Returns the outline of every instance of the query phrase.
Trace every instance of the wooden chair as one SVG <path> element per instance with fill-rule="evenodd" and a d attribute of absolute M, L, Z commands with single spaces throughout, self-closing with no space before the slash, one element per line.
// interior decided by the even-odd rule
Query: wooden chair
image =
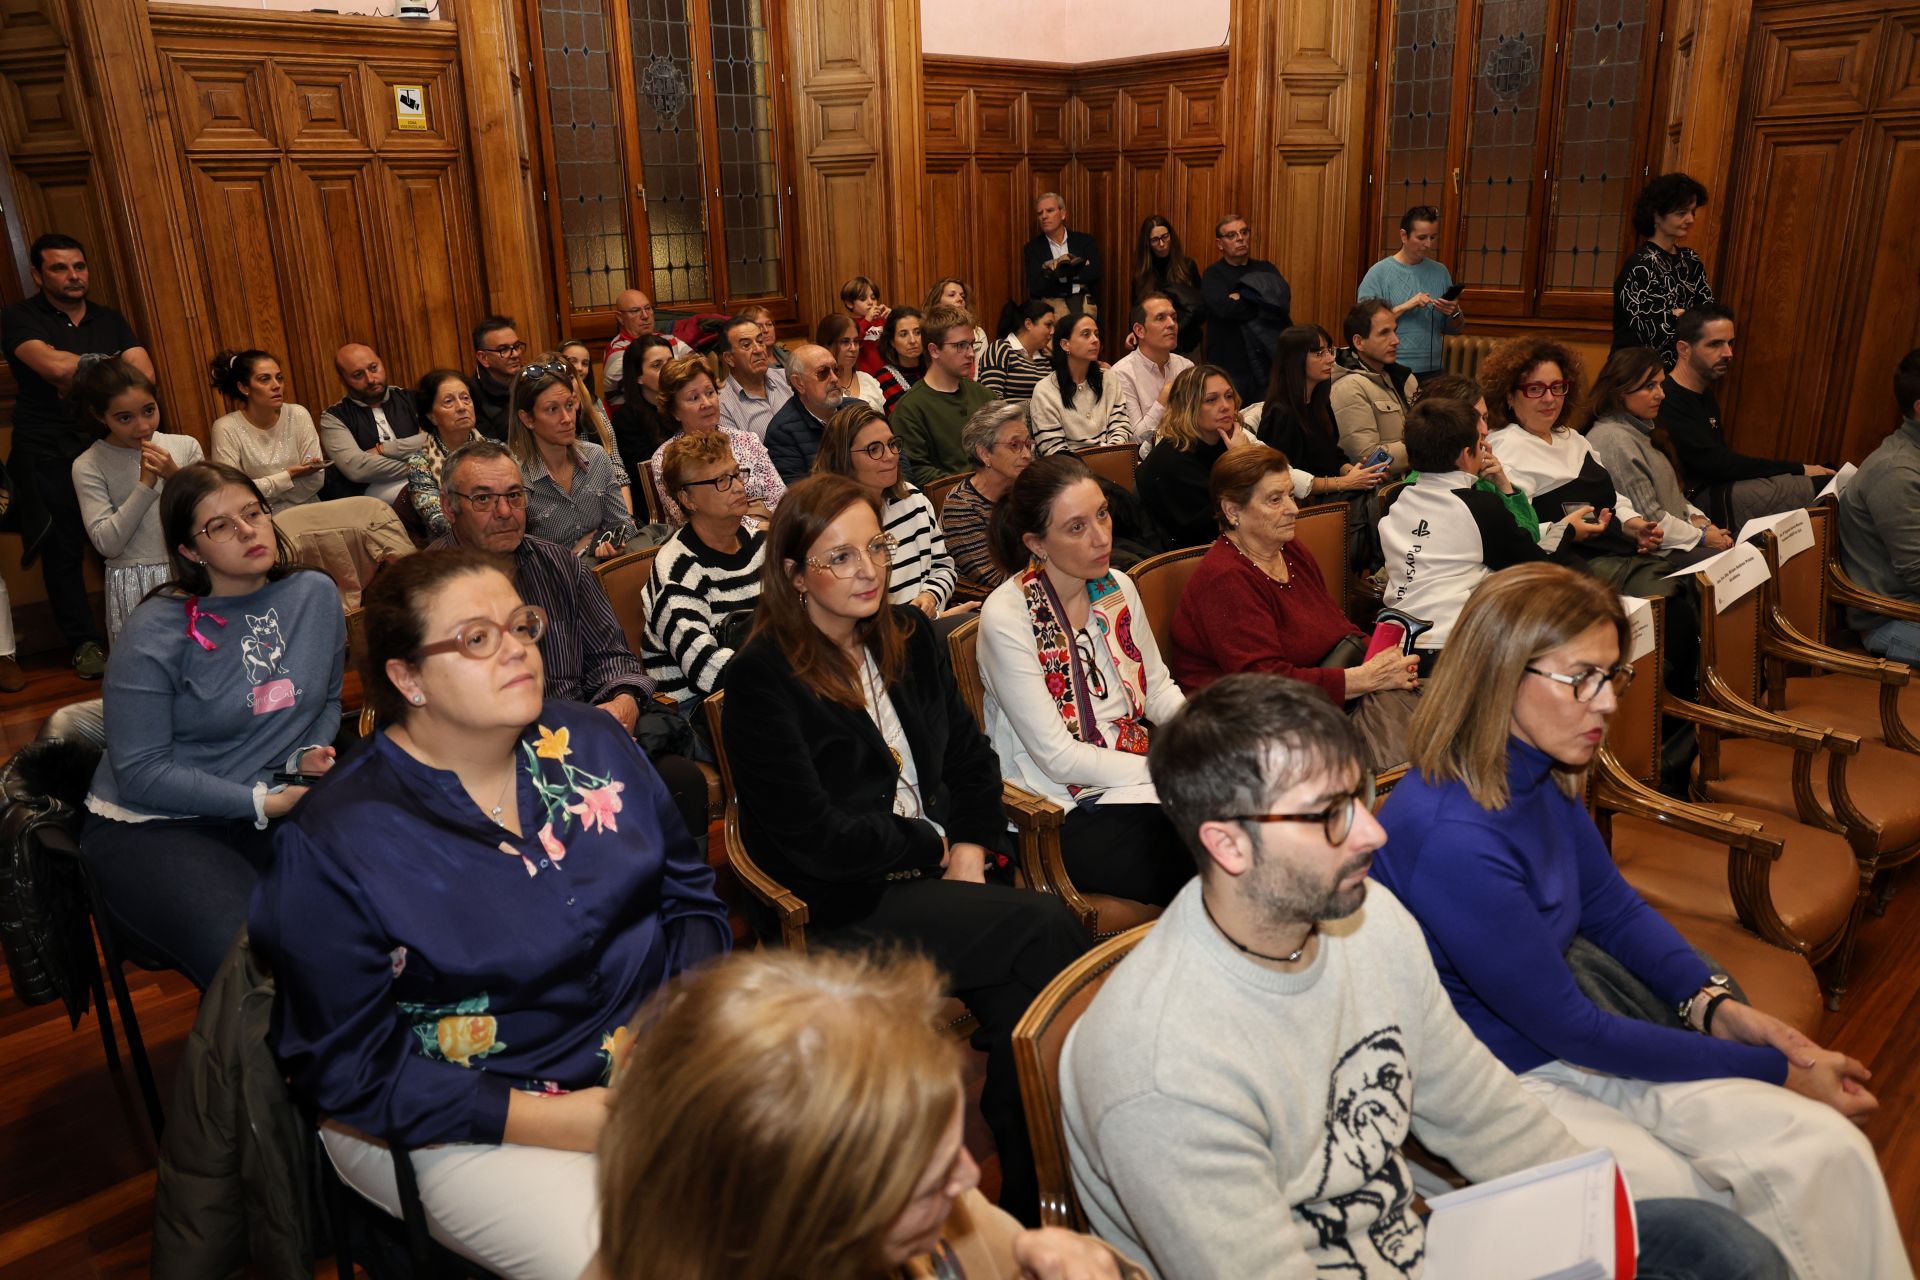
<path fill-rule="evenodd" d="M 637 655 L 642 651 L 646 625 L 643 596 L 659 546 L 634 551 L 594 564 L 593 572 L 611 604 L 630 646 Z"/>
<path fill-rule="evenodd" d="M 971 473 L 961 473 L 942 477 L 921 487 L 921 491 L 932 505 L 937 519 L 943 512 L 946 499 L 957 486 L 968 478 Z"/>
<path fill-rule="evenodd" d="M 365 648 L 365 625 L 364 610 L 361 606 L 347 609 L 345 617 L 347 634 L 346 657 L 346 667 L 350 672 L 360 660 Z M 361 691 L 362 703 L 357 715 L 357 730 L 360 737 L 370 736 L 376 727 L 375 713 L 363 683 Z"/>
<path fill-rule="evenodd" d="M 1161 553 L 1139 563 L 1129 574 L 1140 596 L 1142 608 L 1158 647 L 1163 655 L 1171 651 L 1171 625 L 1183 593 L 1209 547 L 1195 547 Z"/>
<path fill-rule="evenodd" d="M 1157 917 L 1162 908 L 1128 899 L 1079 892 L 1064 867 L 1060 839 L 1066 813 L 1059 805 L 1003 778 L 1003 803 L 1016 829 L 1018 866 L 1027 885 L 1059 895 L 1097 938 L 1110 937 Z M 984 731 L 984 687 L 977 658 L 979 619 L 975 615 L 959 625 L 948 636 L 951 663 L 957 683 L 976 720 Z"/>
<path fill-rule="evenodd" d="M 1134 478 L 1138 457 L 1136 443 L 1096 446 L 1076 451 L 1075 455 L 1099 478 L 1116 484 L 1133 493 L 1135 486 Z"/>
<path fill-rule="evenodd" d="M 1384 517 L 1390 510 L 1393 503 L 1408 486 L 1409 482 L 1403 479 L 1384 484 L 1377 492 L 1377 501 L 1380 514 Z"/>
<path fill-rule="evenodd" d="M 1723 811 L 1677 801 L 1652 789 L 1660 770 L 1661 651 L 1658 647 L 1638 664 L 1645 674 L 1628 688 L 1608 726 L 1607 741 L 1589 777 L 1589 803 L 1623 877 L 1691 943 L 1735 975 L 1753 1004 L 1814 1037 L 1822 1021 L 1822 997 L 1817 977 L 1798 936 L 1779 926 L 1771 882 L 1786 843 L 1780 836 L 1768 834 L 1758 822 Z M 1831 892 L 1836 901 L 1850 888 L 1836 854 L 1829 853 Z M 1659 646 L 1664 601 L 1654 600 L 1654 635 Z"/>
<path fill-rule="evenodd" d="M 1073 1189 L 1068 1166 L 1059 1084 L 1059 1063 L 1068 1033 L 1087 1008 L 1112 970 L 1144 938 L 1153 925 L 1147 921 L 1098 944 L 1057 975 L 1037 997 L 1012 1032 L 1012 1046 L 1039 1184 L 1042 1225 L 1087 1232 L 1087 1221 Z"/>
<path fill-rule="evenodd" d="M 1350 507 L 1346 501 L 1338 501 L 1301 507 L 1296 518 L 1294 541 L 1314 559 L 1329 590 L 1343 609 L 1349 611 L 1357 588 L 1351 581 L 1349 525 Z"/>

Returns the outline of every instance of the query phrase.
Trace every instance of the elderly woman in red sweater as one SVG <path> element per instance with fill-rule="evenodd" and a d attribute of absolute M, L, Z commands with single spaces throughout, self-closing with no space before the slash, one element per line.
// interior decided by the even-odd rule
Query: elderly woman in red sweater
<path fill-rule="evenodd" d="M 1184 592 L 1173 621 L 1169 667 L 1177 683 L 1189 694 L 1224 676 L 1243 671 L 1273 672 L 1311 683 L 1347 709 L 1366 738 L 1373 767 L 1380 770 L 1405 761 L 1404 734 L 1417 686 L 1417 659 L 1392 648 L 1363 663 L 1367 640 L 1334 599 L 1311 552 L 1294 541 L 1296 515 L 1290 461 L 1278 450 L 1261 446 L 1230 450 L 1211 467 L 1209 492 L 1221 533 L 1206 552 Z"/>

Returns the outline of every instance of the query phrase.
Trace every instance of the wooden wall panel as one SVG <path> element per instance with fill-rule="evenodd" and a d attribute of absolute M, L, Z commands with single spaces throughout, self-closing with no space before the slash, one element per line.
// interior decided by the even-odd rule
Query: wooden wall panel
<path fill-rule="evenodd" d="M 470 325 L 451 326 L 437 320 L 435 311 L 450 311 L 453 315 L 479 317 L 489 309 L 470 268 L 476 254 L 471 235 L 463 173 L 455 162 L 405 156 L 376 163 L 377 186 L 390 233 L 411 248 L 409 257 L 389 263 L 392 275 L 372 292 L 377 314 L 385 314 L 380 330 L 391 335 L 389 361 L 415 378 L 434 366 L 467 369 L 472 363 Z"/>
<path fill-rule="evenodd" d="M 1025 296 L 1019 268 L 1021 248 L 1035 233 L 1031 204 L 1039 193 L 1056 190 L 1069 202 L 1069 226 L 1095 235 L 1105 261 L 1106 280 L 1098 292 L 1107 355 L 1116 357 L 1125 338 L 1133 244 L 1142 218 L 1159 212 L 1174 222 L 1188 248 L 1203 264 L 1213 256 L 1211 233 L 1225 144 L 1221 117 L 1227 54 L 1211 51 L 1081 65 L 927 57 L 921 114 L 924 147 L 947 170 L 957 168 L 965 177 L 978 216 L 967 229 L 969 252 L 936 251 L 935 262 L 966 260 L 979 322 L 990 331 L 1005 300 Z M 917 298 L 944 266 L 908 291 Z M 929 172 L 929 200 L 941 179 Z M 1189 180 L 1197 179 L 1203 208 L 1195 199 Z"/>

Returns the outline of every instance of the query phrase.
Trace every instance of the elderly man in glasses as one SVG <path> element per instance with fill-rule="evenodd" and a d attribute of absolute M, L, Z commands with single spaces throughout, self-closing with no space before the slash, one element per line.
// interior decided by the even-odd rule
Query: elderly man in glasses
<path fill-rule="evenodd" d="M 473 337 L 477 370 L 471 385 L 478 431 L 488 438 L 504 442 L 507 432 L 509 400 L 512 380 L 524 364 L 528 346 L 518 335 L 514 320 L 502 315 L 490 315 L 474 326 Z"/>
<path fill-rule="evenodd" d="M 430 547 L 461 546 L 512 558 L 514 579 L 524 600 L 543 609 L 547 624 L 538 642 L 545 670 L 546 697 L 596 704 L 633 733 L 652 704 L 655 687 L 627 640 L 611 604 L 592 572 L 566 547 L 526 533 L 528 493 L 518 462 L 502 444 L 478 437 L 449 455 L 441 470 L 442 508 L 453 529 Z M 703 775 L 691 761 L 676 755 L 658 755 L 652 759 L 695 837 L 706 831 L 706 788 Z"/>
<path fill-rule="evenodd" d="M 1092 1231 L 1163 1277 L 1346 1277 L 1387 1280 L 1419 1275 L 1427 1242 L 1402 1144 L 1413 1133 L 1472 1180 L 1489 1180 L 1585 1150 L 1471 1032 L 1441 986 L 1418 923 L 1368 872 L 1386 837 L 1370 808 L 1376 790 L 1351 721 L 1309 685 L 1269 673 L 1227 676 L 1196 695 L 1154 735 L 1149 764 L 1162 808 L 1193 854 L 1200 871 L 1105 983 L 1067 1040 L 1059 1069 L 1068 1164 Z M 1706 1276 L 1786 1277 L 1781 1257 L 1759 1234 L 1720 1207 L 1692 1200 L 1638 1205 L 1642 1273 Z"/>

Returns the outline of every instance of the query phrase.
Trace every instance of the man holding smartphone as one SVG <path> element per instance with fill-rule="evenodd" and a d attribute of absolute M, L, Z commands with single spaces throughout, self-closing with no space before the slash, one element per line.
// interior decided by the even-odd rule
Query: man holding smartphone
<path fill-rule="evenodd" d="M 1443 335 L 1464 331 L 1464 314 L 1457 300 L 1463 288 L 1454 284 L 1447 268 L 1431 256 L 1436 246 L 1441 213 L 1431 205 L 1418 205 L 1407 210 L 1400 223 L 1401 249 L 1373 264 L 1359 285 L 1356 298 L 1382 298 L 1390 304 L 1397 319 L 1400 341 L 1399 362 L 1421 379 L 1441 372 Z"/>

